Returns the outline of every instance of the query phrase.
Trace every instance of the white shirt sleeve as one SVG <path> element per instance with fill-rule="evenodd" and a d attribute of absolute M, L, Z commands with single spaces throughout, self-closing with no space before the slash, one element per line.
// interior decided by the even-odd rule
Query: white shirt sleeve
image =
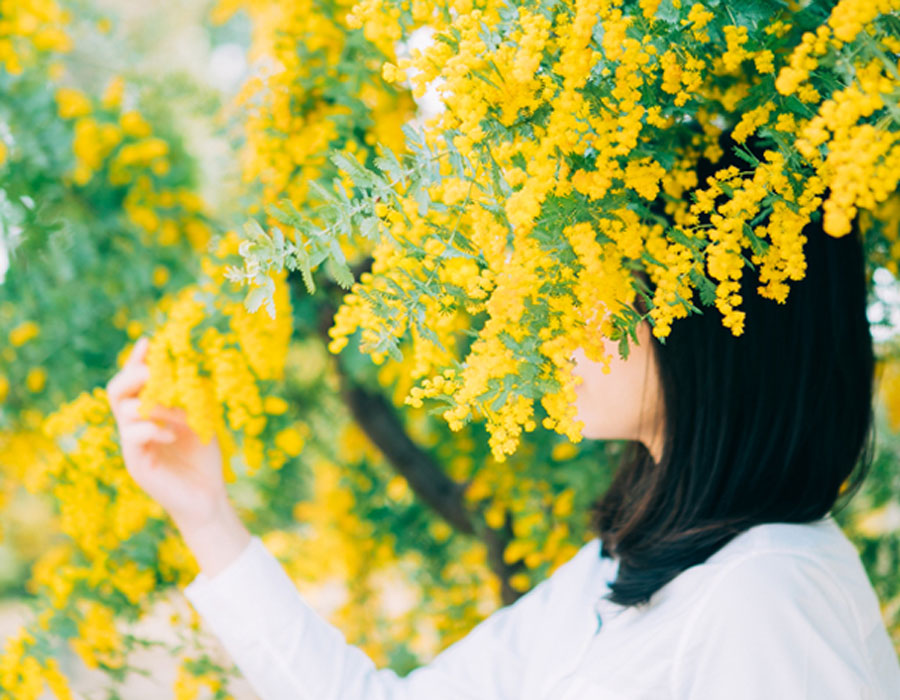
<path fill-rule="evenodd" d="M 683 631 L 672 675 L 672 695 L 676 700 L 726 698 L 730 700 L 756 700 L 760 698 L 790 698 L 794 700 L 856 700 L 882 698 L 871 685 L 872 673 L 863 638 L 867 631 L 862 629 L 853 606 L 829 574 L 813 561 L 792 553 L 765 552 L 742 559 L 721 574 Z"/>
<path fill-rule="evenodd" d="M 550 602 L 552 592 L 565 586 L 566 570 L 572 571 L 577 555 L 512 605 L 499 610 L 472 629 L 467 636 L 439 653 L 431 662 L 400 678 L 392 669 L 377 669 L 371 659 L 360 649 L 347 643 L 343 634 L 307 604 L 277 559 L 268 551 L 258 537 L 254 537 L 242 553 L 222 571 L 210 579 L 201 573 L 185 588 L 185 595 L 227 650 L 239 669 L 263 700 L 497 700 L 524 697 L 525 669 L 541 661 L 532 651 L 540 639 L 544 616 L 552 613 Z M 585 547 L 578 554 L 596 556 L 596 548 Z"/>

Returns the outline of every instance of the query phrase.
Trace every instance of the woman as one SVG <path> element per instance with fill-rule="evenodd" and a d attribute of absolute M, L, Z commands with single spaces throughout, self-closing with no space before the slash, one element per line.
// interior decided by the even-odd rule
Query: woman
<path fill-rule="evenodd" d="M 390 669 L 381 669 L 306 604 L 276 559 L 243 526 L 227 498 L 217 443 L 201 444 L 179 411 L 157 408 L 152 417 L 163 424 L 138 419 L 136 398 L 147 377 L 143 338 L 107 390 L 118 423 L 126 466 L 137 482 L 170 513 L 202 570 L 184 592 L 264 700 L 426 700 L 749 699 L 900 699 L 900 667 L 881 619 L 878 602 L 855 550 L 829 514 L 844 484 L 851 493 L 870 460 L 874 358 L 867 320 L 863 251 L 858 233 L 834 240 L 813 224 L 806 230 L 807 273 L 781 305 L 758 295 L 756 275 L 747 268 L 742 284 L 745 332 L 734 338 L 714 309 L 676 321 L 664 345 L 655 339 L 645 319 L 627 359 L 615 357 L 609 374 L 576 352 L 576 372 L 583 377 L 576 406 L 587 438 L 631 440 L 634 449 L 593 511 L 596 536 L 554 574 L 508 608 L 497 611 L 427 665 L 401 679 Z M 713 169 L 705 163 L 700 182 Z"/>

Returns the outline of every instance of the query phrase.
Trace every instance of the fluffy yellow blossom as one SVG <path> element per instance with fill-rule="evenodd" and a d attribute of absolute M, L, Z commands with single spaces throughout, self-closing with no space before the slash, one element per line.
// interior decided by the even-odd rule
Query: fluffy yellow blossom
<path fill-rule="evenodd" d="M 21 346 L 37 337 L 40 331 L 40 327 L 33 321 L 25 321 L 12 330 L 9 335 L 9 342 L 15 347 Z"/>
<path fill-rule="evenodd" d="M 760 125 L 767 123 L 770 113 L 775 109 L 775 105 L 771 102 L 767 102 L 745 113 L 733 131 L 733 136 L 734 140 L 740 143 L 745 141 L 748 137 L 754 133 Z"/>
<path fill-rule="evenodd" d="M 714 17 L 714 13 L 710 11 L 701 3 L 694 3 L 690 9 L 686 20 L 682 20 L 682 24 L 691 24 L 693 29 L 697 30 L 704 29 Z"/>
<path fill-rule="evenodd" d="M 748 38 L 748 29 L 744 26 L 740 26 L 728 25 L 723 28 L 727 45 L 727 51 L 722 55 L 723 64 L 727 70 L 734 71 L 739 68 L 743 60 L 750 58 L 751 54 L 744 48 Z"/>
<path fill-rule="evenodd" d="M 400 82 L 406 79 L 406 73 L 393 64 L 389 62 L 386 62 L 383 67 L 382 74 L 385 80 L 390 83 Z"/>
<path fill-rule="evenodd" d="M 77 184 L 86 184 L 100 168 L 103 162 L 120 142 L 122 138 L 121 132 L 115 125 L 107 123 L 102 124 L 90 117 L 82 117 L 76 122 L 73 148 L 76 158 L 76 167 L 73 177 Z"/>
<path fill-rule="evenodd" d="M 83 616 L 78 626 L 78 637 L 71 641 L 72 648 L 77 652 L 88 668 L 97 668 L 101 663 L 105 666 L 113 668 L 121 666 L 123 662 L 123 651 L 121 635 L 116 627 L 113 612 L 110 608 L 95 602 L 88 602 L 84 607 Z"/>
<path fill-rule="evenodd" d="M 170 278 L 170 274 L 168 268 L 162 265 L 158 265 L 154 267 L 152 274 L 152 282 L 154 286 L 161 287 L 165 285 Z"/>
<path fill-rule="evenodd" d="M 120 107 L 124 93 L 125 83 L 122 76 L 114 76 L 107 84 L 103 92 L 101 99 L 101 104 L 104 109 L 115 109 Z"/>
<path fill-rule="evenodd" d="M 206 673 L 196 674 L 188 669 L 185 662 L 190 662 L 191 658 L 185 658 L 178 668 L 173 688 L 175 700 L 196 700 L 203 696 L 204 689 L 215 694 L 222 687 L 222 680 L 212 673 Z"/>
<path fill-rule="evenodd" d="M 43 678 L 46 684 L 57 700 L 74 700 L 74 696 L 70 687 L 68 679 L 62 673 L 55 659 L 49 658 L 45 663 L 42 672 Z"/>
<path fill-rule="evenodd" d="M 648 200 L 655 199 L 659 191 L 659 183 L 665 173 L 664 169 L 656 162 L 649 158 L 629 161 L 624 173 L 624 181 L 626 186 L 634 190 L 642 197 Z"/>
<path fill-rule="evenodd" d="M 47 378 L 47 373 L 45 369 L 41 367 L 35 367 L 30 369 L 26 377 L 26 387 L 30 392 L 35 393 L 42 391 L 46 384 Z"/>
<path fill-rule="evenodd" d="M 275 445 L 286 454 L 293 457 L 299 455 L 303 448 L 305 441 L 303 437 L 296 428 L 288 428 L 275 435 Z"/>
<path fill-rule="evenodd" d="M 769 50 L 762 50 L 753 55 L 753 59 L 757 70 L 762 74 L 770 73 L 774 72 L 774 54 Z"/>
<path fill-rule="evenodd" d="M 12 75 L 20 75 L 25 68 L 37 62 L 39 55 L 46 53 L 71 51 L 72 41 L 67 30 L 71 19 L 69 13 L 58 3 L 53 0 L 5 0 L 0 7 L 3 28 L 0 32 L 0 67 Z"/>
<path fill-rule="evenodd" d="M 852 42 L 863 29 L 865 25 L 875 19 L 878 15 L 895 11 L 900 7 L 896 0 L 841 0 L 832 10 L 828 20 L 828 25 L 833 31 L 836 38 L 844 42 Z"/>
<path fill-rule="evenodd" d="M 122 113 L 119 117 L 119 124 L 124 134 L 138 138 L 147 138 L 152 132 L 150 125 L 138 111 L 131 110 Z"/>
<path fill-rule="evenodd" d="M 725 325 L 738 335 L 744 326 L 738 290 L 749 242 L 744 230 L 768 206 L 769 222 L 754 229 L 771 243 L 763 259 L 760 293 L 783 300 L 788 281 L 803 278 L 802 229 L 822 192 L 821 183 L 846 183 L 825 202 L 826 229 L 837 235 L 860 207 L 878 206 L 894 179 L 864 192 L 850 166 L 836 151 L 826 160 L 818 147 L 839 142 L 824 113 L 811 120 L 753 96 L 757 81 L 774 80 L 779 92 L 830 109 L 807 79 L 823 54 L 835 48 L 831 26 L 847 24 L 847 6 L 840 2 L 835 17 L 787 51 L 777 42 L 790 36 L 788 17 L 778 17 L 764 27 L 734 24 L 714 7 L 695 2 L 682 13 L 683 40 L 669 41 L 665 49 L 632 34 L 636 16 L 614 3 L 584 0 L 570 3 L 554 17 L 522 9 L 508 28 L 510 42 L 487 45 L 485 29 L 503 26 L 493 7 L 468 8 L 449 18 L 428 17 L 437 32 L 454 36 L 383 67 L 388 79 L 396 65 L 415 70 L 414 91 L 439 78 L 445 110 L 428 122 L 423 138 L 436 151 L 448 133 L 466 166 L 461 172 L 441 162 L 442 179 L 428 188 L 428 199 L 448 207 L 471 203 L 450 220 L 444 209 L 422 213 L 407 193 L 375 207 L 391 236 L 374 247 L 372 272 L 361 276 L 335 317 L 330 350 L 340 352 L 353 332 L 361 330 L 362 347 L 379 365 L 387 362 L 391 346 L 410 347 L 411 376 L 426 378 L 409 392 L 406 403 L 418 407 L 427 397 L 440 397 L 450 405 L 442 414 L 454 431 L 476 416 L 486 421 L 495 458 L 507 456 L 532 420 L 532 401 L 519 395 L 515 378 L 525 364 L 545 362 L 558 388 L 540 398 L 548 415 L 543 425 L 578 438 L 568 407 L 574 391 L 563 359 L 572 342 L 585 339 L 583 328 L 600 327 L 600 335 L 613 332 L 617 312 L 633 292 L 625 261 L 641 261 L 656 287 L 650 314 L 656 336 L 664 337 L 695 294 L 690 275 L 708 275 L 716 287 L 715 302 Z M 719 158 L 718 134 L 730 120 L 736 141 L 745 142 L 765 125 L 797 139 L 797 148 L 819 173 L 798 199 L 795 186 L 776 171 L 787 162 L 771 158 L 742 176 L 730 171 L 693 193 L 694 205 L 685 196 L 698 185 L 691 177 L 699 157 Z M 577 195 L 616 215 L 561 229 L 589 279 L 610 281 L 598 291 L 579 284 L 570 261 L 565 265 L 536 242 L 558 233 L 540 228 L 548 208 Z M 667 168 L 648 155 L 650 129 L 675 129 L 675 113 L 693 99 L 701 106 L 679 117 L 697 127 Z M 445 348 L 468 314 L 485 312 L 487 319 L 458 368 L 413 322 L 412 302 Z M 852 93 L 835 92 L 841 116 L 858 121 L 880 108 L 877 96 L 893 88 L 867 68 L 859 74 L 866 86 L 852 111 Z M 615 199 L 655 201 L 663 192 L 681 238 L 694 241 L 702 259 L 657 223 L 653 225 Z M 386 6 L 374 0 L 356 6 L 352 22 L 380 42 L 398 31 L 397 18 L 379 14 Z M 540 337 L 539 355 L 518 354 L 529 316 L 524 309 L 541 309 L 544 327 L 531 330 Z M 891 139 L 863 149 L 865 168 L 886 172 L 892 161 Z M 422 235 L 429 228 L 464 238 L 481 257 L 473 261 L 455 253 L 449 235 Z M 642 90 L 657 84 L 670 101 L 645 107 Z M 441 285 L 431 295 L 413 294 L 411 280 Z M 496 167 L 511 190 L 497 193 L 491 173 Z M 644 1 L 639 8 L 645 19 L 654 19 L 658 4 Z M 538 301 L 531 291 L 543 284 L 554 292 Z M 509 127 L 527 122 L 532 130 L 526 139 Z M 858 143 L 875 144 L 864 128 L 856 133 Z M 465 291 L 465 301 L 448 291 L 448 284 Z M 478 149 L 490 142 L 490 162 Z M 502 385 L 507 399 L 493 402 Z M 776 59 L 788 63 L 775 75 Z M 767 200 L 775 192 L 785 201 Z"/>
<path fill-rule="evenodd" d="M 71 119 L 85 116 L 91 113 L 92 109 L 91 102 L 87 96 L 80 91 L 69 88 L 59 88 L 56 92 L 55 96 L 58 107 L 58 113 L 60 117 L 67 119 Z"/>
<path fill-rule="evenodd" d="M 44 685 L 39 661 L 29 654 L 29 649 L 35 640 L 30 634 L 21 630 L 18 634 L 6 640 L 2 656 L 0 656 L 0 688 L 18 700 L 37 700 L 42 693 Z"/>

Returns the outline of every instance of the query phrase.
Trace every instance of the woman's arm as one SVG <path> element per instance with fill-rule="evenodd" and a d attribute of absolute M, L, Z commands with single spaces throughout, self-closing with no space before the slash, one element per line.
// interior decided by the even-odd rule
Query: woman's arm
<path fill-rule="evenodd" d="M 362 650 L 347 643 L 343 634 L 308 605 L 275 557 L 268 552 L 259 538 L 253 536 L 235 560 L 212 577 L 202 572 L 185 588 L 185 594 L 263 700 L 495 700 L 528 697 L 528 684 L 543 675 L 539 667 L 542 655 L 534 652 L 547 618 L 554 607 L 552 600 L 559 594 L 567 576 L 577 580 L 576 559 L 588 564 L 585 555 L 597 556 L 589 547 L 511 606 L 500 609 L 426 665 L 401 678 L 391 669 L 379 669 Z"/>

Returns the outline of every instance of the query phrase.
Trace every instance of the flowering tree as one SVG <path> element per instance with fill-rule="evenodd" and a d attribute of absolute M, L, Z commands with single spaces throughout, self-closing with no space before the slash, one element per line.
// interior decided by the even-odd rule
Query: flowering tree
<path fill-rule="evenodd" d="M 583 444 L 574 414 L 573 349 L 604 362 L 611 347 L 626 355 L 639 316 L 631 302 L 641 296 L 658 339 L 688 313 L 717 313 L 736 336 L 745 321 L 736 290 L 748 264 L 760 270 L 760 294 L 782 302 L 805 272 L 803 227 L 822 210 L 826 235 L 846 236 L 856 220 L 864 234 L 873 288 L 876 270 L 896 275 L 900 221 L 899 2 L 895 0 L 682 2 L 675 0 L 484 2 L 223 0 L 212 9 L 212 22 L 248 24 L 254 71 L 229 109 L 240 173 L 232 210 L 213 213 L 200 194 L 197 165 L 151 77 L 85 76 L 75 40 L 95 42 L 112 24 L 101 16 L 72 15 L 54 0 L 0 4 L 0 226 L 14 253 L 2 287 L 0 328 L 9 339 L 0 374 L 0 483 L 6 504 L 26 489 L 52 502 L 52 539 L 30 569 L 36 616 L 0 656 L 0 698 L 36 698 L 46 682 L 59 697 L 72 697 L 56 660 L 65 644 L 116 684 L 135 671 L 128 653 L 149 643 L 129 627 L 197 569 L 169 521 L 126 475 L 103 386 L 137 335 L 151 333 L 144 403 L 182 407 L 199 435 L 219 438 L 237 505 L 302 588 L 330 578 L 343 582 L 347 596 L 331 618 L 378 662 L 408 670 L 460 636 L 501 602 L 510 602 L 570 557 L 587 536 L 585 510 L 606 485 L 619 445 Z M 900 600 L 897 538 L 883 536 L 898 476 L 887 444 L 856 510 L 843 515 L 885 600 Z M 229 668 L 207 654 L 189 616 L 178 621 L 179 697 L 227 696 Z M 696 164 L 721 156 L 720 133 L 730 131 L 745 168 L 726 168 L 698 183 Z M 900 424 L 897 371 L 888 363 L 883 383 L 890 422 Z M 416 100 L 436 84 L 445 109 L 427 120 L 417 116 Z M 407 589 L 410 603 L 399 612 L 382 593 L 388 587 Z M 434 33 L 427 49 L 410 48 L 424 27 Z M 885 612 L 896 629 L 897 604 Z"/>

